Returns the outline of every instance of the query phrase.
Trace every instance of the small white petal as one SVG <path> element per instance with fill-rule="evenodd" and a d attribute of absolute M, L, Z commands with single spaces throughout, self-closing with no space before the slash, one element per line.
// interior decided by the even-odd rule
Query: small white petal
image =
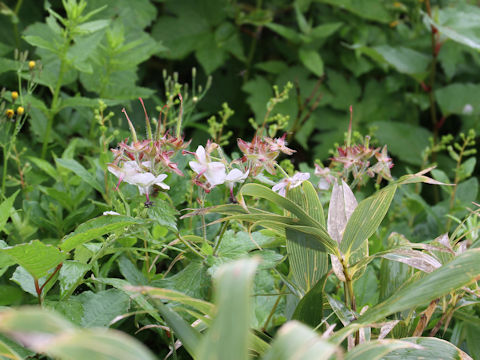
<path fill-rule="evenodd" d="M 226 178 L 226 173 L 225 166 L 223 163 L 219 162 L 210 162 L 212 163 L 208 163 L 208 165 L 207 169 L 204 174 L 205 177 L 209 183 L 212 187 L 224 183 Z"/>
<path fill-rule="evenodd" d="M 121 215 L 117 212 L 113 211 L 107 211 L 103 212 L 104 217 L 105 216 L 110 215 Z"/>
<path fill-rule="evenodd" d="M 189 164 L 190 167 L 195 173 L 200 174 L 206 171 L 207 170 L 207 166 L 199 163 L 200 162 L 194 161 L 190 161 Z"/>

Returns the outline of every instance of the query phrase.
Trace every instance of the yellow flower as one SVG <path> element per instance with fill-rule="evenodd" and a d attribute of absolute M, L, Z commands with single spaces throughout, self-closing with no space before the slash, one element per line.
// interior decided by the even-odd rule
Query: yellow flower
<path fill-rule="evenodd" d="M 30 61 L 29 61 L 28 65 L 30 70 L 33 70 L 35 68 L 36 64 L 36 62 L 32 60 Z"/>
<path fill-rule="evenodd" d="M 8 118 L 11 119 L 14 115 L 14 110 L 11 109 L 7 109 L 5 113 Z"/>
<path fill-rule="evenodd" d="M 17 109 L 17 115 L 23 115 L 25 111 L 25 109 L 21 106 L 20 105 Z"/>
<path fill-rule="evenodd" d="M 12 101 L 16 101 L 16 99 L 17 99 L 19 95 L 17 91 L 12 91 L 11 93 Z"/>

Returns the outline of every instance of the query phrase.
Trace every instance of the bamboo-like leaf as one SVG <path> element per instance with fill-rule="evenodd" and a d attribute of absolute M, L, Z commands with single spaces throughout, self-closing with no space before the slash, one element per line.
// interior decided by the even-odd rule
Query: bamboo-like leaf
<path fill-rule="evenodd" d="M 197 351 L 197 358 L 200 360 L 221 360 L 231 358 L 234 353 L 234 359 L 243 360 L 248 360 L 250 316 L 251 318 L 251 299 L 250 295 L 252 288 L 253 278 L 257 265 L 257 261 L 252 259 L 244 259 L 223 265 L 217 272 L 215 281 L 216 285 L 215 298 L 215 303 L 217 307 L 217 313 L 210 328 L 208 330 Z"/>
<path fill-rule="evenodd" d="M 358 345 L 347 353 L 344 360 L 369 360 L 384 359 L 384 356 L 396 350 L 401 349 L 408 349 L 409 354 L 412 349 L 416 350 L 420 350 L 423 348 L 410 342 L 398 340 L 389 339 L 387 340 L 378 340 Z M 390 356 L 387 357 L 390 359 Z"/>
<path fill-rule="evenodd" d="M 305 295 L 299 302 L 295 309 L 294 313 L 292 317 L 293 320 L 298 320 L 307 325 L 311 326 L 315 328 L 320 324 L 323 319 L 323 307 L 324 291 L 325 283 L 327 278 L 327 274 L 320 279 L 310 291 L 308 291 Z"/>
<path fill-rule="evenodd" d="M 100 278 L 95 280 L 112 286 L 123 291 L 131 297 L 137 304 L 141 308 L 149 313 L 154 319 L 160 323 L 163 320 L 158 316 L 158 312 L 164 320 L 182 342 L 189 353 L 193 356 L 200 342 L 200 333 L 192 327 L 179 315 L 175 311 L 170 309 L 160 301 L 156 301 L 155 306 L 149 303 L 141 293 L 130 290 L 133 286 L 126 281 L 121 279 Z"/>
<path fill-rule="evenodd" d="M 141 360 L 151 360 L 155 358 L 146 347 L 135 339 L 119 331 L 108 329 L 91 330 L 79 329 L 59 315 L 53 312 L 38 308 L 27 307 L 19 309 L 10 309 L 0 312 L 0 331 L 19 341 L 27 347 L 37 352 L 42 353 L 54 358 L 77 360 L 91 359 L 122 360 L 136 359 Z"/>
<path fill-rule="evenodd" d="M 401 287 L 391 296 L 381 303 L 370 309 L 356 321 L 350 325 L 357 326 L 361 326 L 376 322 L 391 314 L 426 304 L 433 300 L 441 297 L 478 279 L 480 272 L 480 249 L 471 249 L 456 257 L 453 261 L 428 274 L 416 281 L 410 282 L 406 285 Z M 352 330 L 347 327 L 336 333 L 335 338 L 342 338 Z"/>
<path fill-rule="evenodd" d="M 327 229 L 330 236 L 340 244 L 348 221 L 353 213 L 358 204 L 353 193 L 346 183 L 342 179 L 342 185 L 339 185 L 335 182 L 333 186 L 329 207 L 327 225 Z"/>
<path fill-rule="evenodd" d="M 409 249 L 398 249 L 381 256 L 390 260 L 404 263 L 419 270 L 426 272 L 431 272 L 438 268 L 442 265 L 438 260 L 427 254 L 420 251 Z"/>
<path fill-rule="evenodd" d="M 361 201 L 351 216 L 348 222 L 344 232 L 340 248 L 347 258 L 353 252 L 358 248 L 376 231 L 387 212 L 396 190 L 397 185 L 391 185 L 384 188 L 368 198 Z"/>
<path fill-rule="evenodd" d="M 146 286 L 128 286 L 124 289 L 131 291 L 138 292 L 144 295 L 147 295 L 154 298 L 159 299 L 174 301 L 184 305 L 190 306 L 196 310 L 206 315 L 212 316 L 214 312 L 214 305 L 206 301 L 199 299 L 194 298 L 177 291 L 163 288 L 158 288 Z"/>
<path fill-rule="evenodd" d="M 273 342 L 271 348 L 262 359 L 265 360 L 289 360 L 293 359 L 310 360 L 325 360 L 330 359 L 333 354 L 337 351 L 337 347 L 326 340 L 322 339 L 316 332 L 304 325 L 296 321 L 290 321 L 283 326 L 278 332 L 276 337 Z"/>
<path fill-rule="evenodd" d="M 391 360 L 420 359 L 448 359 L 469 360 L 473 360 L 471 357 L 451 343 L 442 339 L 431 337 L 412 337 L 408 338 L 402 338 L 401 340 L 417 346 L 414 348 L 400 348 L 392 351 L 384 358 Z"/>
<path fill-rule="evenodd" d="M 23 358 L 9 346 L 7 344 L 0 340 L 0 358 L 4 359 L 19 360 L 23 360 Z"/>
<path fill-rule="evenodd" d="M 308 226 L 323 228 L 321 224 L 310 216 L 300 207 L 290 200 L 276 193 L 269 188 L 265 186 L 257 184 L 251 183 L 243 186 L 240 190 L 240 194 L 252 196 L 265 199 L 272 202 L 291 213 L 300 219 L 301 224 Z"/>
<path fill-rule="evenodd" d="M 289 259 L 290 267 L 296 285 L 302 289 L 304 293 L 308 292 L 328 270 L 328 258 L 326 252 L 302 246 L 302 243 L 315 241 L 313 235 L 293 229 L 287 228 L 285 233 L 286 235 L 286 246 Z M 321 224 L 325 225 L 325 222 L 322 205 L 315 190 L 310 182 L 306 181 L 299 187 L 294 188 L 287 191 L 287 198 L 291 200 L 305 210 L 306 213 Z"/>

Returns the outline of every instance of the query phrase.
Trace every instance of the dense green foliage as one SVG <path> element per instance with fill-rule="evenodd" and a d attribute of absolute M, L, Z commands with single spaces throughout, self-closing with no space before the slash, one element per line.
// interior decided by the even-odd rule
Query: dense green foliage
<path fill-rule="evenodd" d="M 406 0 L 402 1 L 354 0 L 239 1 L 227 0 L 65 0 L 59 1 L 11 0 L 0 4 L 0 359 L 152 359 L 156 358 L 203 359 L 356 359 L 411 358 L 480 359 L 480 312 L 477 280 L 480 273 L 478 186 L 476 167 L 476 135 L 480 130 L 480 7 L 470 0 Z"/>

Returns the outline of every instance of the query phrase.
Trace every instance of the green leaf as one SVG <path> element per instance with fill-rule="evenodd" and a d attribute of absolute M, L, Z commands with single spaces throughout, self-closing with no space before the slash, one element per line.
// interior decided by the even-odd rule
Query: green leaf
<path fill-rule="evenodd" d="M 60 297 L 63 298 L 71 294 L 82 280 L 86 272 L 90 269 L 89 265 L 77 261 L 67 260 L 63 264 L 58 277 L 59 282 L 60 286 Z"/>
<path fill-rule="evenodd" d="M 121 360 L 133 359 L 144 360 L 152 360 L 156 358 L 140 342 L 122 332 L 108 329 L 88 330 L 76 328 L 62 317 L 53 312 L 42 309 L 25 307 L 20 309 L 10 309 L 0 312 L 0 332 L 5 333 L 19 340 L 27 347 L 37 352 L 42 353 L 54 358 L 62 359 L 81 360 L 88 359 Z"/>
<path fill-rule="evenodd" d="M 300 41 L 300 34 L 298 33 L 290 27 L 285 26 L 280 24 L 272 23 L 267 23 L 266 27 L 275 32 L 281 36 L 295 44 L 299 43 Z"/>
<path fill-rule="evenodd" d="M 387 9 L 387 5 L 383 2 L 379 2 L 374 0 L 318 0 L 318 1 L 329 4 L 333 6 L 339 7 L 340 9 L 349 11 L 360 17 L 370 20 L 373 20 L 382 23 L 389 23 L 392 19 L 392 17 Z"/>
<path fill-rule="evenodd" d="M 105 192 L 104 186 L 90 173 L 83 167 L 80 163 L 73 159 L 62 159 L 56 158 L 55 160 L 58 166 L 64 167 L 64 168 L 68 169 L 78 176 L 84 181 L 91 186 L 101 193 Z"/>
<path fill-rule="evenodd" d="M 430 359 L 451 359 L 472 360 L 471 357 L 451 343 L 442 339 L 431 337 L 412 337 L 408 338 L 402 338 L 401 341 L 410 343 L 416 347 L 412 348 L 402 348 L 394 350 L 388 354 L 388 359 L 392 360 L 417 359 L 421 358 Z"/>
<path fill-rule="evenodd" d="M 10 216 L 10 213 L 13 207 L 14 202 L 20 190 L 17 190 L 17 191 L 5 200 L 0 204 L 0 232 L 2 231 L 6 223 Z"/>
<path fill-rule="evenodd" d="M 401 160 L 409 164 L 421 166 L 423 161 L 419 155 L 429 144 L 428 139 L 433 135 L 429 131 L 422 127 L 413 125 L 412 124 L 389 121 L 380 121 L 378 122 L 374 122 L 372 125 L 378 128 L 375 135 L 381 143 L 388 144 L 388 150 Z"/>
<path fill-rule="evenodd" d="M 409 342 L 400 340 L 386 339 L 388 340 L 380 340 L 372 341 L 365 343 L 359 345 L 349 351 L 346 355 L 345 360 L 371 360 L 384 359 L 384 356 L 388 354 L 388 359 L 391 359 L 390 353 L 399 349 L 406 349 L 406 354 L 410 354 L 414 351 L 422 350 L 422 346 L 417 346 Z"/>
<path fill-rule="evenodd" d="M 342 241 L 340 244 L 340 248 L 347 258 L 369 238 L 378 228 L 389 208 L 391 202 L 396 191 L 397 185 L 390 185 L 364 200 L 358 205 L 352 214 L 346 226 Z"/>
<path fill-rule="evenodd" d="M 82 327 L 108 327 L 109 323 L 118 316 L 125 314 L 130 306 L 130 300 L 128 295 L 121 291 L 116 289 L 110 289 L 94 293 L 90 291 L 86 291 L 75 297 L 76 300 L 82 302 L 84 311 L 81 321 Z"/>
<path fill-rule="evenodd" d="M 222 48 L 218 47 L 213 34 L 211 33 L 207 33 L 199 39 L 200 44 L 201 43 L 195 53 L 195 55 L 198 61 L 202 66 L 207 74 L 210 74 L 219 67 L 224 64 L 228 56 L 227 52 Z"/>
<path fill-rule="evenodd" d="M 48 161 L 35 157 L 28 157 L 29 161 L 33 162 L 35 165 L 48 175 L 54 179 L 57 179 L 58 177 L 57 171 L 55 169 Z"/>
<path fill-rule="evenodd" d="M 323 308 L 324 292 L 325 282 L 327 277 L 325 274 L 305 295 L 300 301 L 296 307 L 294 312 L 292 316 L 292 320 L 296 320 L 300 321 L 305 324 L 311 326 L 315 328 L 322 322 L 323 318 Z"/>
<path fill-rule="evenodd" d="M 480 85 L 469 83 L 455 83 L 435 90 L 435 96 L 444 116 L 447 116 L 451 114 L 464 115 L 476 115 L 480 114 Z"/>
<path fill-rule="evenodd" d="M 313 38 L 318 39 L 323 39 L 327 38 L 336 32 L 344 23 L 340 22 L 336 22 L 332 23 L 329 23 L 320 25 L 313 28 L 308 35 Z"/>
<path fill-rule="evenodd" d="M 120 272 L 123 276 L 130 284 L 135 285 L 145 285 L 149 282 L 144 275 L 130 259 L 125 256 L 121 256 L 118 260 L 118 263 Z"/>
<path fill-rule="evenodd" d="M 296 284 L 305 293 L 309 292 L 323 275 L 328 271 L 328 258 L 325 252 L 303 246 L 301 244 L 307 242 L 314 242 L 315 240 L 312 235 L 297 230 L 286 228 L 286 245 L 292 274 Z M 325 222 L 322 205 L 312 184 L 308 180 L 299 187 L 287 191 L 287 198 L 303 209 L 310 216 L 324 226 Z"/>
<path fill-rule="evenodd" d="M 301 323 L 295 321 L 291 321 L 282 326 L 274 340 L 270 349 L 263 358 L 263 360 L 289 360 L 293 359 L 312 360 L 328 360 L 336 353 L 337 347 L 326 340 L 321 338 L 316 332 Z"/>
<path fill-rule="evenodd" d="M 479 34 L 480 12 L 477 6 L 462 4 L 457 5 L 459 6 L 451 7 L 445 7 L 435 12 L 435 19 L 430 18 L 428 14 L 424 14 L 424 21 L 430 32 L 430 27 L 433 26 L 438 30 L 440 34 L 456 42 L 460 43 L 476 50 L 480 50 L 480 38 Z"/>
<path fill-rule="evenodd" d="M 34 278 L 38 279 L 48 274 L 48 271 L 52 269 L 63 261 L 64 261 L 67 255 L 59 250 L 59 249 L 51 245 L 47 245 L 38 240 L 34 240 L 28 243 L 18 245 L 11 247 L 0 249 L 0 251 L 8 255 L 15 260 L 15 262 L 27 270 Z"/>
<path fill-rule="evenodd" d="M 3 359 L 19 360 L 23 360 L 23 357 L 22 357 L 17 353 L 9 346 L 7 344 L 0 340 L 0 357 Z"/>
<path fill-rule="evenodd" d="M 304 66 L 314 74 L 319 77 L 322 77 L 324 74 L 324 66 L 323 61 L 321 57 L 317 51 L 312 49 L 305 49 L 301 48 L 299 51 L 299 57 Z"/>
<path fill-rule="evenodd" d="M 177 231 L 177 227 L 176 210 L 167 202 L 160 199 L 157 199 L 151 207 L 147 210 L 149 217 L 153 220 L 159 225 L 164 226 L 173 231 Z"/>
<path fill-rule="evenodd" d="M 180 304 L 189 306 L 193 308 L 203 314 L 213 316 L 214 312 L 214 305 L 206 301 L 199 299 L 194 298 L 174 290 L 144 286 L 137 287 L 133 286 L 127 286 L 126 290 L 130 291 L 139 292 L 150 297 L 163 300 L 168 300 L 180 303 Z"/>
<path fill-rule="evenodd" d="M 249 333 L 251 310 L 251 293 L 254 274 L 257 266 L 257 261 L 249 259 L 236 261 L 225 265 L 220 268 L 215 275 L 216 290 L 214 296 L 217 309 L 217 314 L 200 345 L 197 353 L 198 359 L 218 360 L 230 358 L 231 354 L 235 354 L 235 359 L 242 360 L 248 360 Z"/>
<path fill-rule="evenodd" d="M 416 307 L 427 303 L 461 287 L 467 285 L 476 279 L 480 270 L 480 249 L 471 249 L 457 256 L 453 261 L 426 275 L 419 280 L 402 287 L 385 301 L 370 309 L 362 316 L 357 321 L 358 324 L 368 324 L 379 320 L 391 314 Z"/>
<path fill-rule="evenodd" d="M 421 80 L 426 77 L 428 67 L 431 61 L 431 57 L 417 51 L 404 47 L 394 47 L 387 45 L 383 45 L 374 47 L 373 48 L 387 63 L 401 73 L 414 76 L 416 78 Z"/>
<path fill-rule="evenodd" d="M 59 248 L 68 252 L 80 245 L 107 234 L 124 228 L 128 226 L 136 224 L 139 225 L 145 223 L 141 220 L 126 216 L 116 215 L 106 216 L 102 216 L 92 219 L 78 226 L 76 230 L 63 238 Z"/>

